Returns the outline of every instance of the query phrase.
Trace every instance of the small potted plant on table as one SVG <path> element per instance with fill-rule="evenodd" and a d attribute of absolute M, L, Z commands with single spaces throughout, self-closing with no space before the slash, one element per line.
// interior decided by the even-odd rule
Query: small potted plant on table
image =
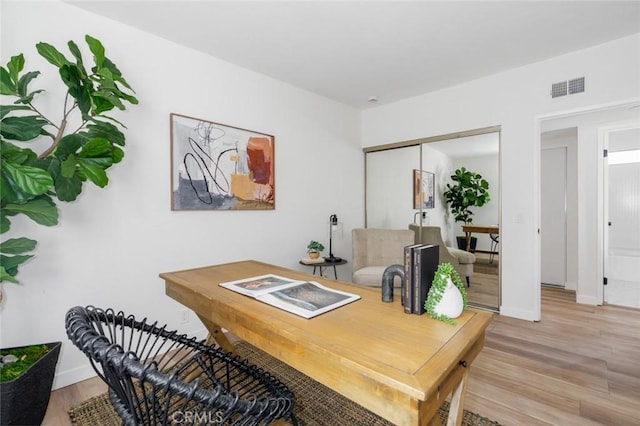
<path fill-rule="evenodd" d="M 320 254 L 325 248 L 323 244 L 319 242 L 312 240 L 311 240 L 307 247 L 307 252 L 309 256 L 309 258 L 314 259 L 318 259 L 320 255 Z"/>

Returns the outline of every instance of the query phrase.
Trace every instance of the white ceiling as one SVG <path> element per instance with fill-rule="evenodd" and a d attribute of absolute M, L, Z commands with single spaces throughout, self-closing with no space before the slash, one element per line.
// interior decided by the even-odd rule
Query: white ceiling
<path fill-rule="evenodd" d="M 379 105 L 418 95 L 640 32 L 640 1 L 511 1 L 499 2 L 477 1 L 359 1 L 203 1 L 89 1 L 65 0 L 79 7 L 130 25 L 161 37 L 360 109 L 374 106 L 366 100 L 377 95 Z"/>

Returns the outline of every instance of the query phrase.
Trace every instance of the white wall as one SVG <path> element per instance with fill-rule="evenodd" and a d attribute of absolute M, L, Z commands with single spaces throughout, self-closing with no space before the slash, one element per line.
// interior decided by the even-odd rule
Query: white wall
<path fill-rule="evenodd" d="M 68 39 L 84 45 L 84 34 L 90 34 L 104 42 L 108 54 L 136 91 L 141 104 L 118 116 L 128 127 L 125 160 L 111 169 L 109 186 L 102 190 L 88 185 L 77 202 L 61 205 L 60 224 L 48 229 L 23 218 L 13 221 L 12 230 L 2 238 L 25 235 L 39 241 L 35 258 L 20 269 L 21 285 L 3 284 L 5 300 L 1 309 L 1 347 L 9 347 L 38 342 L 64 341 L 54 387 L 67 385 L 93 374 L 85 357 L 65 338 L 64 313 L 74 305 L 96 304 L 155 319 L 186 332 L 202 331 L 202 325 L 192 315 L 189 324 L 178 324 L 182 307 L 164 295 L 164 284 L 157 275 L 162 272 L 245 259 L 257 259 L 296 269 L 304 269 L 297 261 L 304 256 L 309 239 L 323 241 L 328 248 L 326 225 L 330 214 L 335 213 L 344 224 L 344 238 L 335 241 L 334 254 L 350 259 L 350 228 L 363 226 L 363 158 L 359 129 L 359 113 L 353 109 L 62 3 L 2 2 L 1 34 L 2 60 L 24 51 L 28 69 L 44 72 L 33 86 L 53 82 L 59 87 L 55 68 L 41 60 L 34 47 L 38 41 L 46 41 L 65 51 Z M 170 152 L 169 113 L 174 112 L 275 135 L 276 210 L 272 211 L 233 211 L 171 212 L 170 207 Z M 46 101 L 62 92 L 57 88 L 44 95 L 43 109 L 57 112 L 61 99 Z M 351 280 L 350 266 L 338 267 L 339 279 Z"/>
<path fill-rule="evenodd" d="M 372 146 L 497 125 L 501 125 L 501 172 L 502 204 L 501 230 L 502 280 L 502 314 L 532 320 L 541 319 L 540 302 L 539 203 L 539 118 L 557 113 L 638 98 L 640 93 L 640 34 L 625 38 L 484 78 L 453 87 L 367 110 L 363 114 L 362 136 L 364 146 Z M 551 83 L 585 75 L 587 92 L 555 99 L 550 98 Z M 579 229 L 581 238 L 595 231 L 596 212 L 584 215 L 584 226 Z M 592 256 L 587 256 L 579 263 L 584 273 L 594 272 Z M 596 253 L 597 238 L 587 238 L 584 253 Z"/>

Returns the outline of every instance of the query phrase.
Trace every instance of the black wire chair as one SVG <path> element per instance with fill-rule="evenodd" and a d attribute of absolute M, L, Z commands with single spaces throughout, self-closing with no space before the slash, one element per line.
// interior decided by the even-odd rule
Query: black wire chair
<path fill-rule="evenodd" d="M 286 386 L 270 374 L 240 358 L 187 336 L 147 322 L 146 318 L 141 321 L 114 310 L 79 306 L 68 310 L 66 317 L 66 330 L 69 338 L 89 359 L 94 370 L 108 384 L 110 401 L 125 425 L 209 424 L 224 425 L 266 425 L 280 419 L 289 419 L 293 425 L 297 424 L 294 414 L 295 396 Z"/>

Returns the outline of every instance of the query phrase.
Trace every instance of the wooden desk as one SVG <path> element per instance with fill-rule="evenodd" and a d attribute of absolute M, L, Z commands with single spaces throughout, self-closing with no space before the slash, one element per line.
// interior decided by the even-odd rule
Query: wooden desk
<path fill-rule="evenodd" d="M 466 236 L 466 251 L 470 251 L 471 234 L 474 233 L 499 234 L 499 227 L 496 225 L 475 225 L 472 224 L 468 225 L 463 225 L 462 229 Z"/>
<path fill-rule="evenodd" d="M 437 410 L 446 397 L 453 392 L 448 424 L 461 424 L 468 369 L 484 344 L 484 332 L 494 315 L 488 312 L 470 309 L 459 317 L 455 326 L 431 319 L 426 315 L 405 314 L 398 298 L 392 303 L 382 303 L 380 290 L 327 279 L 255 261 L 233 263 L 159 274 L 166 281 L 166 294 L 196 312 L 217 342 L 228 350 L 234 349 L 220 329 L 227 329 L 237 336 L 397 425 L 425 425 L 430 422 L 439 423 Z M 219 283 L 270 273 L 301 280 L 314 280 L 328 287 L 361 295 L 362 299 L 311 319 L 305 319 L 221 287 Z"/>

